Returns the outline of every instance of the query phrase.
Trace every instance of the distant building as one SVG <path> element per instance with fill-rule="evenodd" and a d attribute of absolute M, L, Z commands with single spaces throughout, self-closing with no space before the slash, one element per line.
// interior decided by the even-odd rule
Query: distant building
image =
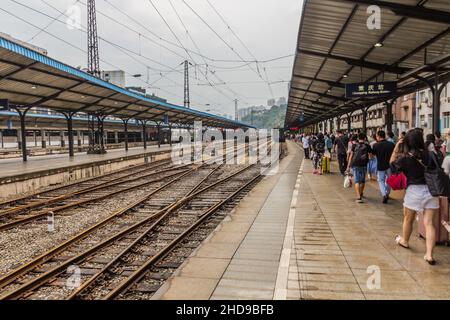
<path fill-rule="evenodd" d="M 276 105 L 280 106 L 288 104 L 287 103 L 286 99 L 285 97 L 281 97 L 277 100 Z"/>
<path fill-rule="evenodd" d="M 102 71 L 101 74 L 101 78 L 106 81 L 113 84 L 118 86 L 124 88 L 126 87 L 125 72 L 122 70 L 112 70 L 110 71 Z"/>
<path fill-rule="evenodd" d="M 250 115 L 253 112 L 260 112 L 265 110 L 267 109 L 263 106 L 253 106 L 251 107 L 243 108 L 239 109 L 238 114 L 238 118 L 241 119 L 246 116 Z"/>
<path fill-rule="evenodd" d="M 146 93 L 146 89 L 141 87 L 126 87 L 126 89 L 132 92 L 139 94 L 145 95 Z"/>
<path fill-rule="evenodd" d="M 271 107 L 275 105 L 276 104 L 276 100 L 274 99 L 269 99 L 267 102 L 267 106 Z"/>
<path fill-rule="evenodd" d="M 147 94 L 147 90 L 144 88 L 140 87 L 136 87 L 132 86 L 134 87 L 126 87 L 126 89 L 132 92 L 143 96 L 149 99 L 150 99 L 166 103 L 167 101 L 167 100 L 157 96 L 153 94 Z"/>
<path fill-rule="evenodd" d="M 13 37 L 8 34 L 1 32 L 0 33 L 0 37 L 10 41 L 27 48 L 37 52 L 44 55 L 48 55 L 48 51 L 47 50 L 42 48 L 28 43 L 17 39 Z"/>

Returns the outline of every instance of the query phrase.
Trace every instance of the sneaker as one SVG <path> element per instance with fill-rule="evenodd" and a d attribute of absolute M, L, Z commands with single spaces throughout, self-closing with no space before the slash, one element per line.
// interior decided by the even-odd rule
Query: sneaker
<path fill-rule="evenodd" d="M 382 202 L 383 204 L 387 204 L 388 202 L 389 197 L 388 196 L 384 196 Z"/>
<path fill-rule="evenodd" d="M 363 203 L 365 202 L 361 199 L 363 198 L 358 198 L 356 201 L 356 203 Z"/>

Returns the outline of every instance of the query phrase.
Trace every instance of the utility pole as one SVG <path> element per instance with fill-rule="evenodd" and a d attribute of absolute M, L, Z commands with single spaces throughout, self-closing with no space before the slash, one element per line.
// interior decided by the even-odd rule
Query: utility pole
<path fill-rule="evenodd" d="M 238 100 L 236 99 L 234 100 L 235 104 L 235 121 L 236 121 L 240 120 L 238 118 Z"/>
<path fill-rule="evenodd" d="M 94 76 L 99 78 L 100 76 L 99 56 L 97 27 L 96 14 L 95 0 L 88 0 L 87 4 L 88 14 L 88 18 L 87 23 L 88 21 L 88 72 Z"/>
<path fill-rule="evenodd" d="M 189 79 L 189 65 L 193 65 L 187 60 L 185 60 L 184 63 L 184 107 L 189 109 L 190 107 L 190 98 Z"/>

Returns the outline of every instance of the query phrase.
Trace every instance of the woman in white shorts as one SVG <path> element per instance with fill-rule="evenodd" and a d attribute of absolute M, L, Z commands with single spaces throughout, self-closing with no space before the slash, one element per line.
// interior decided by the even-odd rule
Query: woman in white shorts
<path fill-rule="evenodd" d="M 409 241 L 412 231 L 415 218 L 417 213 L 423 212 L 426 237 L 426 253 L 424 258 L 430 265 L 434 265 L 433 251 L 435 246 L 435 228 L 433 222 L 434 217 L 439 208 L 439 198 L 431 195 L 425 181 L 424 172 L 425 166 L 434 167 L 434 162 L 430 160 L 429 152 L 426 149 L 423 137 L 423 132 L 419 129 L 413 129 L 408 132 L 404 140 L 407 152 L 395 162 L 393 163 L 395 167 L 406 175 L 408 184 L 405 194 L 403 206 L 404 210 L 403 229 L 402 236 L 397 235 L 395 239 L 396 243 L 405 248 L 409 248 Z"/>

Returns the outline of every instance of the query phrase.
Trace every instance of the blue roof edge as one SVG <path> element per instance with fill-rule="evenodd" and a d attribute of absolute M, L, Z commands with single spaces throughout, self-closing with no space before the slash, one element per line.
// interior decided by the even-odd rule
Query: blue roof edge
<path fill-rule="evenodd" d="M 241 122 L 232 120 L 194 109 L 188 109 L 177 105 L 151 99 L 135 93 L 95 77 L 90 74 L 44 55 L 36 51 L 27 48 L 4 38 L 0 36 L 0 47 L 44 64 L 59 70 L 70 74 L 111 90 L 115 91 L 140 100 L 180 111 L 192 113 L 201 116 L 212 118 L 224 122 L 236 125 L 240 127 L 255 128 L 255 127 Z"/>

